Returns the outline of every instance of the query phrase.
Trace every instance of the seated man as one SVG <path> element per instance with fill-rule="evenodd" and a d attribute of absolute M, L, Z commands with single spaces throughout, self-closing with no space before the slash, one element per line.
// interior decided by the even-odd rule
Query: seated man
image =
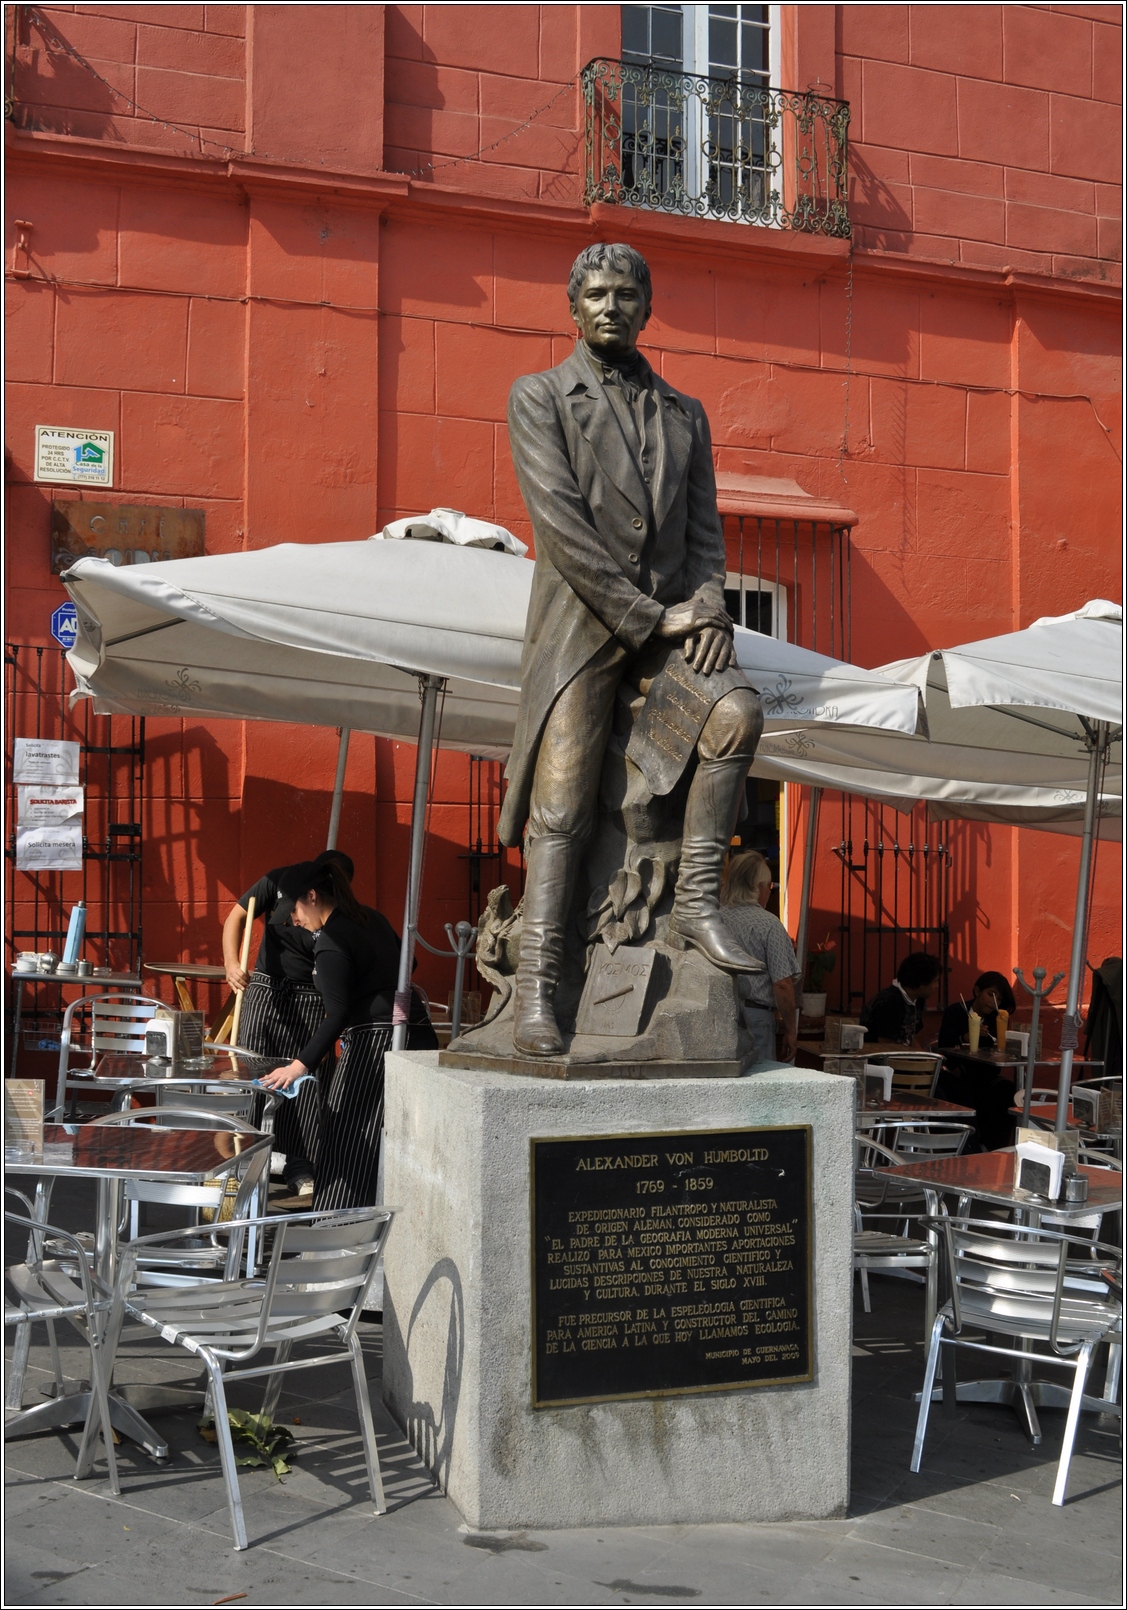
<path fill-rule="evenodd" d="M 801 977 L 794 947 L 780 919 L 765 909 L 773 886 L 770 866 L 757 851 L 746 851 L 730 858 L 723 885 L 721 915 L 726 927 L 743 950 L 764 965 L 765 971 L 739 978 L 742 1016 L 753 1041 L 756 1061 L 776 1060 L 776 1007 L 783 1024 L 782 1060 L 793 1061 L 797 1047 L 797 986 Z"/>
<path fill-rule="evenodd" d="M 923 1048 L 920 1038 L 923 1026 L 925 1002 L 935 989 L 942 967 L 936 958 L 922 951 L 908 954 L 899 965 L 893 983 L 879 993 L 866 1005 L 861 1014 L 861 1023 L 869 1030 L 869 1041 L 885 1041 Z"/>

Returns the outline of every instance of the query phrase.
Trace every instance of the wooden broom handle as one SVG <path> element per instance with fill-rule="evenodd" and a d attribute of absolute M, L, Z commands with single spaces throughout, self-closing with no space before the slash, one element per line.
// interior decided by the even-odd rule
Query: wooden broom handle
<path fill-rule="evenodd" d="M 253 923 L 255 917 L 256 901 L 253 895 L 249 897 L 245 924 L 240 953 L 240 968 L 245 974 L 248 965 Z M 229 1043 L 237 1046 L 241 1013 L 245 991 L 240 989 L 236 994 L 235 1006 L 231 1026 Z"/>

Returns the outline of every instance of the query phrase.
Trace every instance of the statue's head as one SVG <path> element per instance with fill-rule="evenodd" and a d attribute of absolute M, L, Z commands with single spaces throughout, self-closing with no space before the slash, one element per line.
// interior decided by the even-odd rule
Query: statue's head
<path fill-rule="evenodd" d="M 622 358 L 635 349 L 640 332 L 645 327 L 651 311 L 652 287 L 648 265 L 640 253 L 628 245 L 600 243 L 586 248 L 576 259 L 569 276 L 568 295 L 573 319 L 583 339 L 593 352 L 611 358 Z"/>

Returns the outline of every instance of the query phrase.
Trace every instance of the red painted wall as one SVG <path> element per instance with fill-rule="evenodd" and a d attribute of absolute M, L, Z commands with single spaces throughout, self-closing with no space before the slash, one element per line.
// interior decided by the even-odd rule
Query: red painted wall
<path fill-rule="evenodd" d="M 1117 7 L 784 6 L 784 66 L 794 88 L 820 82 L 852 100 L 854 246 L 777 231 L 581 206 L 581 98 L 569 81 L 590 56 L 617 54 L 617 7 L 521 6 L 50 6 L 47 31 L 17 24 L 14 121 L 9 130 L 8 638 L 37 643 L 63 590 L 49 572 L 49 490 L 31 483 L 34 424 L 74 424 L 116 431 L 118 500 L 206 507 L 209 551 L 366 537 L 388 518 L 450 503 L 530 536 L 508 457 L 504 405 L 513 376 L 560 361 L 572 340 L 563 286 L 574 254 L 592 239 L 630 238 L 648 254 L 656 288 L 645 350 L 667 378 L 705 401 L 722 468 L 782 476 L 854 507 L 852 656 L 864 665 L 1007 630 L 1119 591 L 1119 364 L 1117 112 Z M 324 843 L 336 735 L 280 725 L 149 721 L 145 953 L 214 958 L 226 904 L 263 869 Z M 955 985 L 983 966 L 1065 965 L 1078 851 L 1075 840 L 953 824 Z M 356 855 L 360 889 L 400 921 L 414 749 L 355 736 L 340 841 Z M 468 762 L 445 755 L 438 767 L 422 926 L 432 944 L 467 911 Z M 1092 958 L 1118 950 L 1118 849 L 1101 852 Z M 830 910 L 838 879 L 829 812 L 820 845 L 814 905 Z M 453 968 L 424 955 L 417 976 L 444 998 Z M 14 219 L 30 223 L 27 252 L 17 251 Z"/>

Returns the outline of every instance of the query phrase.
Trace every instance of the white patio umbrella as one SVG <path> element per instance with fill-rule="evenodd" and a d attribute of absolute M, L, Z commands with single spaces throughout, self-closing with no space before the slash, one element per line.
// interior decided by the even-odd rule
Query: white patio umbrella
<path fill-rule="evenodd" d="M 1093 837 L 1121 837 L 1122 793 L 1122 611 L 1119 605 L 1096 599 L 1069 615 L 1042 618 L 1025 630 L 881 667 L 887 676 L 917 684 L 925 700 L 929 738 L 885 734 L 811 731 L 765 737 L 754 769 L 762 775 L 868 794 L 906 806 L 927 798 L 941 815 L 1080 832 L 1082 844 L 1067 1000 L 1057 1125 L 1064 1128 L 1078 1023 Z"/>
<path fill-rule="evenodd" d="M 78 611 L 78 639 L 67 657 L 77 680 L 77 695 L 92 697 L 99 712 L 263 719 L 341 727 L 342 733 L 329 837 L 335 840 L 349 730 L 418 741 L 400 992 L 407 991 L 416 935 L 426 798 L 440 687 L 444 690 L 441 745 L 502 758 L 510 748 L 519 698 L 520 659 L 534 564 L 511 554 L 430 542 L 373 540 L 279 547 L 123 568 L 90 557 L 76 562 L 63 578 Z M 920 701 L 917 688 L 741 628 L 736 634 L 738 659 L 763 697 L 769 729 L 832 722 L 910 734 L 915 732 Z"/>

